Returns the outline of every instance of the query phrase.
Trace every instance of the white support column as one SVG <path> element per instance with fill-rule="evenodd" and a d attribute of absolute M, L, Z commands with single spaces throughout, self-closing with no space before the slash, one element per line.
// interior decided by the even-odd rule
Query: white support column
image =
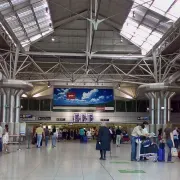
<path fill-rule="evenodd" d="M 160 125 L 161 115 L 161 98 L 159 93 L 155 93 L 157 94 L 157 113 L 156 111 L 157 115 L 157 123 L 155 124 Z"/>
<path fill-rule="evenodd" d="M 1 88 L 1 91 L 3 95 L 3 99 L 2 108 L 2 123 L 1 124 L 3 128 L 4 128 L 4 127 L 6 123 L 6 103 L 7 99 L 6 96 L 7 96 L 3 88 Z"/>
<path fill-rule="evenodd" d="M 13 89 L 11 89 L 10 94 L 10 115 L 9 128 L 9 132 L 12 136 L 14 133 L 14 127 L 15 113 L 15 96 L 17 92 L 17 90 Z"/>
<path fill-rule="evenodd" d="M 175 92 L 171 92 L 171 93 L 168 98 L 168 118 L 167 119 L 169 123 L 171 120 L 170 116 L 171 118 L 171 100 L 172 98 L 175 94 Z"/>
<path fill-rule="evenodd" d="M 20 112 L 21 107 L 20 102 L 21 95 L 23 94 L 23 90 L 21 90 L 17 93 L 16 98 L 16 109 L 15 124 L 15 134 L 18 135 L 19 135 L 19 126 Z"/>

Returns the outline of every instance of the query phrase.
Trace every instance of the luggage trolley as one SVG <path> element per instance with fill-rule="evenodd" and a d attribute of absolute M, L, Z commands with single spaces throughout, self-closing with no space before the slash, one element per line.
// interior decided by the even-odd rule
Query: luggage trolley
<path fill-rule="evenodd" d="M 137 147 L 136 160 L 139 161 L 140 161 L 141 156 L 143 158 L 145 158 L 149 157 L 153 158 L 153 161 L 156 162 L 157 162 L 158 158 L 158 147 L 156 143 L 152 143 L 152 142 L 149 137 L 149 143 L 147 142 L 148 140 L 143 141 L 139 138 L 141 137 L 137 138 L 136 143 L 137 143 Z M 152 137 L 155 138 L 157 137 Z"/>

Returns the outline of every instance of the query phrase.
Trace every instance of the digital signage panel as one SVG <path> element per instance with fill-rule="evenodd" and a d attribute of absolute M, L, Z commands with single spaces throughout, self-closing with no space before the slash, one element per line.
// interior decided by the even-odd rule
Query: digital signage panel
<path fill-rule="evenodd" d="M 58 106 L 64 107 L 62 106 L 81 107 L 92 107 L 96 110 L 104 108 L 103 109 L 105 110 L 109 108 L 107 107 L 114 107 L 114 98 L 113 89 L 98 89 L 80 88 L 54 88 L 53 102 L 53 106 L 56 107 L 60 107 Z M 111 111 L 114 108 L 110 108 Z"/>

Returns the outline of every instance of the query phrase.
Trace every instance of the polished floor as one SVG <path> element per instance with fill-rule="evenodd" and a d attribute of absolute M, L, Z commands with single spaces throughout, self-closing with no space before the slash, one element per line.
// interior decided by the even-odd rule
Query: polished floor
<path fill-rule="evenodd" d="M 36 149 L 33 145 L 29 150 L 24 145 L 21 151 L 18 151 L 16 146 L 10 146 L 11 154 L 0 154 L 0 180 L 121 180 L 119 179 L 128 180 L 161 180 L 159 179 L 168 180 L 172 179 L 177 180 L 180 176 L 180 160 L 178 159 L 175 160 L 176 162 L 172 164 L 164 163 L 159 162 L 155 163 L 149 160 L 148 162 L 130 162 L 130 144 L 123 144 L 118 148 L 114 145 L 112 145 L 112 153 L 107 153 L 107 161 L 99 161 L 99 152 L 95 150 L 95 143 L 81 144 L 77 142 L 59 142 L 56 148 L 52 149 L 50 145 L 46 148 L 45 146 L 40 149 Z"/>

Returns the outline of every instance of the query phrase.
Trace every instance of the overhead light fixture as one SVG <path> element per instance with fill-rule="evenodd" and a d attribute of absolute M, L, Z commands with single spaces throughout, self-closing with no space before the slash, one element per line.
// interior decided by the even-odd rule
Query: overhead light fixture
<path fill-rule="evenodd" d="M 120 83 L 118 86 L 119 90 L 121 87 Z"/>
<path fill-rule="evenodd" d="M 27 95 L 26 94 L 22 94 L 22 96 L 20 97 L 27 98 Z"/>
<path fill-rule="evenodd" d="M 53 36 L 51 39 L 54 43 L 55 39 Z"/>
<path fill-rule="evenodd" d="M 49 81 L 48 84 L 48 88 L 52 86 L 51 85 Z"/>
<path fill-rule="evenodd" d="M 120 42 L 123 42 L 123 37 L 121 35 L 120 40 Z"/>

